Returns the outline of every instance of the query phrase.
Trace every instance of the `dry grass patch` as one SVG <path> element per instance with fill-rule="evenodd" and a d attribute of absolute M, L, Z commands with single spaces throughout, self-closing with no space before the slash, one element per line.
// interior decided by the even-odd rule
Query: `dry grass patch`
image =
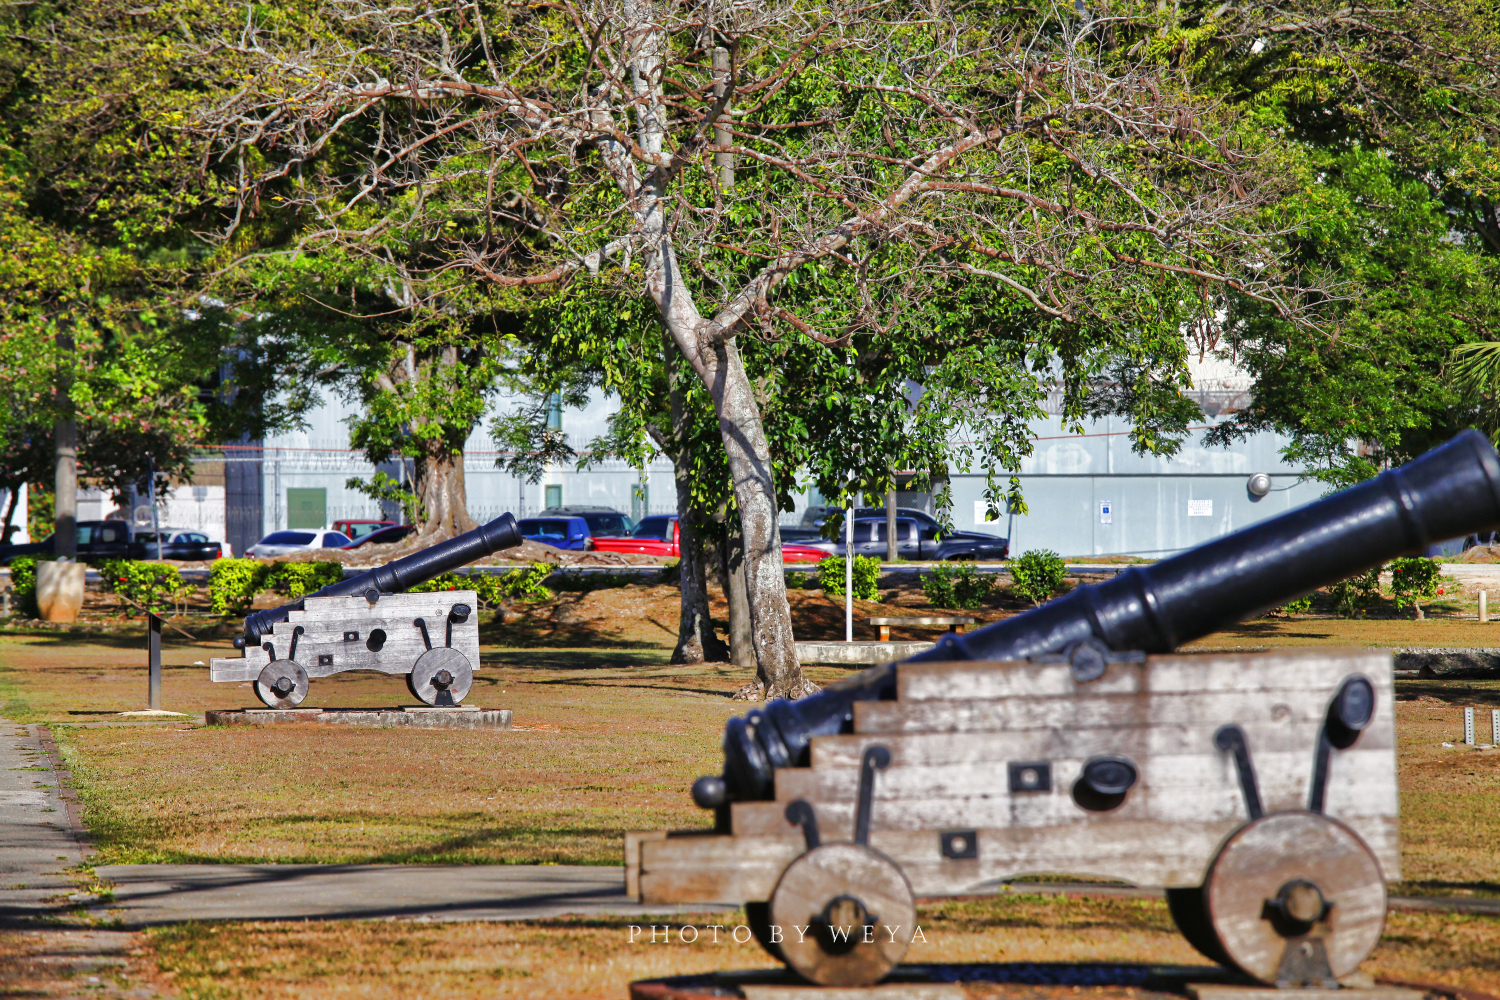
<path fill-rule="evenodd" d="M 735 944 L 729 930 L 742 916 L 715 914 L 672 917 L 672 941 L 652 944 L 645 933 L 632 942 L 630 928 L 644 918 L 585 918 L 509 923 L 328 922 L 177 926 L 149 933 L 157 962 L 183 998 L 321 998 L 449 997 L 621 998 L 632 980 L 733 969 L 777 967 L 754 943 Z M 1206 978 L 1216 971 L 1177 934 L 1160 900 L 1061 898 L 1016 893 L 981 901 L 955 901 L 920 908 L 925 943 L 916 941 L 907 957 L 911 963 L 1105 963 L 1131 966 L 1200 965 Z M 1364 967 L 1374 975 L 1490 992 L 1500 991 L 1500 919 L 1398 912 L 1389 919 L 1385 940 Z M 715 945 L 702 930 L 696 943 L 683 945 L 676 930 L 682 925 L 727 925 Z M 988 996 L 1040 995 L 1028 987 L 980 987 L 974 992 Z M 1060 987 L 1045 992 L 1077 996 L 1080 987 Z M 1090 994 L 1119 996 L 1121 989 L 1087 990 Z"/>
<path fill-rule="evenodd" d="M 1479 736 L 1488 743 L 1489 709 L 1500 708 L 1500 681 L 1461 682 L 1398 681 L 1398 695 L 1409 698 L 1397 703 L 1398 763 L 1402 818 L 1403 882 L 1392 888 L 1402 893 L 1500 896 L 1500 872 L 1496 862 L 1500 840 L 1500 749 L 1480 750 L 1463 746 L 1463 706 L 1478 707 Z"/>

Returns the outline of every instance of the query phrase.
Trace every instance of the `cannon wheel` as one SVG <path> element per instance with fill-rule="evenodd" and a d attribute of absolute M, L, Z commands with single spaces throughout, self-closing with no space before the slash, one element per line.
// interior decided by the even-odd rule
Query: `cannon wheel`
<path fill-rule="evenodd" d="M 1327 985 L 1327 977 L 1341 978 L 1353 973 L 1380 940 L 1386 912 L 1386 885 L 1376 857 L 1356 833 L 1340 822 L 1313 812 L 1292 811 L 1268 815 L 1246 824 L 1229 837 L 1213 861 L 1201 891 L 1203 909 L 1218 945 L 1232 964 L 1265 983 L 1290 986 Z"/>
<path fill-rule="evenodd" d="M 881 853 L 861 844 L 838 842 L 814 848 L 793 861 L 782 874 L 769 901 L 769 924 L 781 927 L 780 956 L 795 971 L 813 983 L 826 986 L 864 986 L 876 983 L 898 965 L 910 945 L 917 916 L 910 884 L 897 864 Z"/>
<path fill-rule="evenodd" d="M 421 701 L 431 706 L 458 705 L 471 690 L 473 679 L 472 668 L 466 656 L 459 650 L 447 647 L 437 647 L 423 653 L 417 660 L 407 678 L 408 689 Z"/>
<path fill-rule="evenodd" d="M 309 689 L 309 679 L 305 669 L 291 659 L 277 659 L 266 665 L 261 671 L 253 685 L 256 696 L 268 707 L 278 709 L 289 709 L 297 707 L 305 698 Z"/>

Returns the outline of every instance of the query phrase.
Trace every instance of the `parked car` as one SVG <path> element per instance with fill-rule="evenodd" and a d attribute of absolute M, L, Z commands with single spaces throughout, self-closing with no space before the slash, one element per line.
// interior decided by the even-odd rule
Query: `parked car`
<path fill-rule="evenodd" d="M 896 509 L 897 517 L 915 522 L 918 528 L 921 555 L 907 555 L 907 548 L 899 548 L 901 559 L 1008 559 L 1008 539 L 979 531 L 945 530 L 936 518 L 924 511 L 905 507 Z M 782 526 L 781 533 L 782 540 L 818 545 L 823 541 L 822 531 L 830 517 L 839 513 L 840 508 L 828 506 L 812 506 L 805 511 L 800 526 Z M 859 507 L 854 510 L 857 542 L 860 522 L 866 521 L 886 523 L 886 510 L 875 507 Z M 885 556 L 885 535 L 882 527 L 876 541 L 868 541 L 868 547 L 860 550 L 860 554 Z M 909 544 L 903 529 L 898 528 L 898 547 Z M 934 540 L 944 543 L 953 543 L 945 549 L 929 545 Z M 840 532 L 835 553 L 842 554 L 843 538 Z"/>
<path fill-rule="evenodd" d="M 808 545 L 794 543 L 782 542 L 782 555 L 783 563 L 815 563 L 831 556 L 830 552 Z"/>
<path fill-rule="evenodd" d="M 566 550 L 582 550 L 592 547 L 589 526 L 583 517 L 558 516 L 550 517 L 525 518 L 517 522 L 517 528 L 524 539 Z"/>
<path fill-rule="evenodd" d="M 599 537 L 593 539 L 593 548 L 599 551 L 634 553 L 673 557 L 680 557 L 680 528 L 678 515 L 653 515 L 641 519 L 627 537 Z"/>
<path fill-rule="evenodd" d="M 90 563 L 109 559 L 142 558 L 141 553 L 132 549 L 134 538 L 131 525 L 124 521 L 79 521 L 76 526 L 77 549 L 76 556 L 79 561 Z M 22 556 L 40 556 L 51 557 L 55 554 L 53 533 L 38 542 L 0 546 L 0 565 L 9 565 L 13 559 Z"/>
<path fill-rule="evenodd" d="M 1008 557 L 1008 540 L 978 533 L 962 533 L 942 534 L 939 524 L 924 524 L 913 518 L 898 517 L 896 522 L 898 557 L 910 560 L 1003 559 Z M 852 547 L 855 554 L 883 558 L 888 554 L 887 518 L 880 516 L 854 519 Z M 819 549 L 834 555 L 843 555 L 846 541 L 840 537 L 805 543 L 807 547 Z"/>
<path fill-rule="evenodd" d="M 329 548 L 347 548 L 352 540 L 344 533 L 327 528 L 317 529 L 292 529 L 273 532 L 246 549 L 245 555 L 262 558 L 302 551 Z"/>
<path fill-rule="evenodd" d="M 367 545 L 389 544 L 403 540 L 417 530 L 414 525 L 398 525 L 393 524 L 362 535 L 350 542 L 346 549 L 354 549 Z"/>
<path fill-rule="evenodd" d="M 358 541 L 370 534 L 381 529 L 397 525 L 395 521 L 372 519 L 352 519 L 334 521 L 331 526 L 333 530 L 338 531 L 348 536 L 351 540 Z"/>
<path fill-rule="evenodd" d="M 597 506 L 572 505 L 548 509 L 543 516 L 565 516 L 580 517 L 584 519 L 592 537 L 628 537 L 635 526 L 630 517 L 612 508 Z"/>
<path fill-rule="evenodd" d="M 188 561 L 221 559 L 223 552 L 221 543 L 210 540 L 206 534 L 189 529 L 171 528 L 160 528 L 161 545 L 157 544 L 158 532 L 148 530 L 136 532 L 133 550 L 140 553 L 134 558 Z"/>
<path fill-rule="evenodd" d="M 669 557 L 680 557 L 680 521 L 678 515 L 654 515 L 642 519 L 628 538 L 594 538 L 593 547 L 599 551 L 626 552 Z M 829 551 L 810 546 L 782 543 L 783 563 L 813 563 L 828 557 Z"/>

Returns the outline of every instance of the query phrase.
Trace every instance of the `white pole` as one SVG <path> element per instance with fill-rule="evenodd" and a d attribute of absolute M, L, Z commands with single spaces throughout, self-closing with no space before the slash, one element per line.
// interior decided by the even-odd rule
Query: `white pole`
<path fill-rule="evenodd" d="M 846 508 L 845 527 L 846 598 L 846 642 L 853 642 L 852 574 L 853 558 L 853 530 L 854 508 L 852 503 Z"/>
<path fill-rule="evenodd" d="M 1495 746 L 1500 746 L 1500 709 L 1491 709 L 1491 743 Z"/>
<path fill-rule="evenodd" d="M 1488 621 L 1487 598 L 1487 592 L 1482 589 L 1479 593 L 1479 610 L 1478 615 L 1480 623 L 1485 623 Z"/>
<path fill-rule="evenodd" d="M 1474 745 L 1476 741 L 1475 736 L 1475 713 L 1473 707 L 1468 707 L 1464 709 L 1464 738 L 1463 742 L 1467 745 Z"/>

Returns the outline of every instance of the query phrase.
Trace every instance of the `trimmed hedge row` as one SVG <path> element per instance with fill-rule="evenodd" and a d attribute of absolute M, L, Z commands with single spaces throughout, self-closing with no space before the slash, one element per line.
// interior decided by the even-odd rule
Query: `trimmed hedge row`
<path fill-rule="evenodd" d="M 328 561 L 264 563 L 254 559 L 221 559 L 215 561 L 210 569 L 209 598 L 211 607 L 217 615 L 241 614 L 248 610 L 257 596 L 267 590 L 275 591 L 292 601 L 344 579 L 342 563 Z M 475 590 L 481 609 L 488 609 L 504 599 L 539 600 L 550 598 L 553 594 L 541 584 L 553 570 L 547 564 L 535 564 L 496 575 L 475 572 L 471 574 L 448 572 L 412 588 L 410 592 L 433 592 L 447 590 Z"/>

